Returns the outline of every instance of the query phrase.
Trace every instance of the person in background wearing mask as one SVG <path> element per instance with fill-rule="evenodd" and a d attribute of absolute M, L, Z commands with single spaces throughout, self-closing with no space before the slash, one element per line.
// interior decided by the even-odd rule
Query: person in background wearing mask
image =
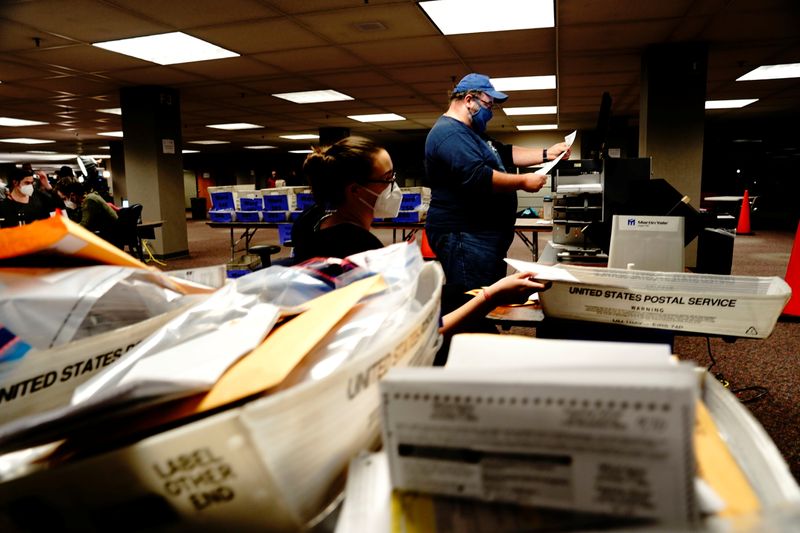
<path fill-rule="evenodd" d="M 13 227 L 30 223 L 36 220 L 48 218 L 50 214 L 50 207 L 43 202 L 42 197 L 34 192 L 34 176 L 32 171 L 15 168 L 8 177 L 9 183 L 9 192 L 6 198 L 0 202 L 0 227 Z"/>
<path fill-rule="evenodd" d="M 113 234 L 114 224 L 118 218 L 117 214 L 97 192 L 88 189 L 87 184 L 81 183 L 74 177 L 66 176 L 58 181 L 55 188 L 58 196 L 62 198 L 71 219 L 76 220 L 85 228 L 99 235 L 109 241 Z M 78 212 L 81 218 L 78 220 Z"/>
<path fill-rule="evenodd" d="M 517 206 L 517 190 L 536 192 L 546 184 L 546 175 L 531 173 L 516 174 L 513 166 L 525 167 L 538 164 L 569 151 L 566 143 L 559 143 L 547 148 L 528 148 L 502 144 L 489 138 L 485 132 L 496 104 L 506 101 L 507 95 L 494 89 L 488 76 L 472 73 L 464 77 L 452 91 L 448 110 L 437 121 L 427 136 L 425 148 L 426 185 L 431 188 L 431 201 L 426 222 L 426 231 L 431 247 L 442 264 L 448 283 L 468 289 L 489 285 L 506 275 L 506 265 L 504 259 L 513 240 Z"/>

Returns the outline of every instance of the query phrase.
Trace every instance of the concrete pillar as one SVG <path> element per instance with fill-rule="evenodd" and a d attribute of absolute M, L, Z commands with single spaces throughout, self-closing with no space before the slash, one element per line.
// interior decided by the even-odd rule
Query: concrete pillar
<path fill-rule="evenodd" d="M 643 55 L 641 75 L 639 153 L 640 157 L 652 157 L 653 178 L 664 178 L 677 190 L 691 199 L 690 204 L 696 208 L 700 205 L 702 162 L 703 151 L 708 47 L 706 43 L 677 43 L 649 46 Z M 696 259 L 696 240 L 686 250 L 686 266 L 694 266 Z"/>
<path fill-rule="evenodd" d="M 163 227 L 156 230 L 156 240 L 153 246 L 155 254 L 163 258 L 188 255 L 188 242 L 185 213 L 182 165 L 182 145 L 179 94 L 175 89 L 153 86 L 121 88 L 121 98 L 125 170 L 128 198 L 131 204 L 138 203 L 143 204 L 143 220 L 163 220 Z"/>
<path fill-rule="evenodd" d="M 122 141 L 113 141 L 109 142 L 110 154 L 109 169 L 112 175 L 112 185 L 114 200 L 117 205 L 122 205 L 122 199 L 128 200 L 127 185 L 125 176 L 124 153 L 124 149 Z"/>

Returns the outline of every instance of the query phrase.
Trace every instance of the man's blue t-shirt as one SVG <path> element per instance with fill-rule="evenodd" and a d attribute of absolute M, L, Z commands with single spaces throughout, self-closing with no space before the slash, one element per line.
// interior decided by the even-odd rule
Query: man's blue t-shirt
<path fill-rule="evenodd" d="M 491 230 L 512 230 L 516 219 L 517 199 L 516 192 L 492 192 L 492 170 L 505 170 L 495 149 L 467 125 L 456 119 L 443 115 L 437 121 L 427 136 L 425 148 L 425 163 L 428 185 L 431 189 L 431 197 L 426 226 L 439 231 L 458 231 L 471 232 Z"/>

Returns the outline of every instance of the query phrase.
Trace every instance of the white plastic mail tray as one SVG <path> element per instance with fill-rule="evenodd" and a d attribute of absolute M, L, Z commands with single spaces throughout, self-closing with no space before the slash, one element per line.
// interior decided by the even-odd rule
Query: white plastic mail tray
<path fill-rule="evenodd" d="M 754 338 L 766 338 L 771 333 L 780 314 L 791 294 L 791 289 L 785 281 L 778 277 L 759 277 L 657 272 L 608 268 L 564 267 L 577 281 L 555 281 L 550 289 L 539 294 L 546 316 L 640 327 Z"/>

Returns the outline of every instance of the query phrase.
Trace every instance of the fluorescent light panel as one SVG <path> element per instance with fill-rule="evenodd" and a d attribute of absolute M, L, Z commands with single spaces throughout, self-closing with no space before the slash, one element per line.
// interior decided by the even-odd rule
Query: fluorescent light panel
<path fill-rule="evenodd" d="M 93 43 L 94 46 L 118 53 L 134 57 L 162 65 L 167 65 L 226 58 L 240 56 L 238 54 L 181 32 L 166 33 L 118 40 Z"/>
<path fill-rule="evenodd" d="M 193 144 L 208 145 L 225 144 L 229 144 L 230 142 L 231 141 L 217 140 L 199 140 L 195 141 L 189 141 L 189 143 Z"/>
<path fill-rule="evenodd" d="M 448 35 L 554 27 L 554 0 L 494 0 L 489 3 L 482 0 L 438 0 L 419 2 L 419 5 L 443 34 Z"/>
<path fill-rule="evenodd" d="M 556 88 L 556 79 L 555 75 L 545 75 L 543 76 L 525 76 L 515 77 L 491 78 L 491 81 L 496 90 L 504 92 L 508 91 L 529 90 L 543 90 Z"/>
<path fill-rule="evenodd" d="M 303 140 L 318 139 L 320 136 L 313 134 L 291 134 L 289 135 L 283 135 L 279 137 L 292 140 Z"/>
<path fill-rule="evenodd" d="M 181 154 L 186 154 L 197 153 L 201 152 L 199 150 L 183 149 Z"/>
<path fill-rule="evenodd" d="M 268 149 L 272 149 L 276 148 L 275 146 L 267 145 L 251 145 L 249 146 L 244 146 L 245 149 L 257 150 Z"/>
<path fill-rule="evenodd" d="M 114 131 L 110 132 L 99 132 L 98 135 L 103 136 L 113 137 L 117 137 L 122 138 L 123 136 L 123 132 L 121 131 Z"/>
<path fill-rule="evenodd" d="M 790 64 L 764 65 L 757 68 L 736 79 L 736 81 L 747 81 L 762 80 L 779 79 L 796 78 L 800 77 L 800 63 L 792 63 Z"/>
<path fill-rule="evenodd" d="M 508 116 L 536 115 L 555 114 L 557 113 L 557 106 L 533 106 L 529 107 L 503 107 L 502 110 Z"/>
<path fill-rule="evenodd" d="M 225 130 L 236 130 L 255 129 L 262 128 L 265 126 L 248 123 L 229 123 L 225 124 L 221 124 L 207 125 L 206 127 Z"/>
<path fill-rule="evenodd" d="M 555 124 L 547 124 L 543 125 L 520 125 L 516 127 L 520 131 L 530 131 L 547 130 L 551 130 L 558 129 L 558 126 Z"/>
<path fill-rule="evenodd" d="M 0 126 L 14 127 L 27 126 L 44 125 L 49 123 L 46 122 L 19 119 L 7 117 L 0 117 Z"/>
<path fill-rule="evenodd" d="M 272 96 L 300 104 L 340 101 L 353 100 L 353 98 L 347 95 L 334 90 L 316 90 L 312 91 L 307 91 L 273 94 Z"/>
<path fill-rule="evenodd" d="M 121 108 L 107 108 L 105 109 L 97 109 L 96 111 L 109 114 L 119 115 L 123 114 Z"/>
<path fill-rule="evenodd" d="M 12 143 L 21 144 L 40 144 L 53 143 L 57 141 L 53 140 L 47 140 L 28 138 L 9 138 L 7 139 L 0 139 L 0 142 Z"/>
<path fill-rule="evenodd" d="M 734 99 L 730 100 L 709 100 L 705 102 L 705 109 L 732 109 L 745 107 L 759 100 L 757 99 Z"/>
<path fill-rule="evenodd" d="M 291 150 L 287 151 L 290 153 L 299 154 L 309 154 L 313 152 L 312 150 L 308 149 L 302 149 L 300 150 Z"/>
<path fill-rule="evenodd" d="M 379 122 L 398 121 L 402 121 L 406 120 L 405 117 L 392 113 L 387 113 L 383 114 L 377 114 L 355 115 L 348 116 L 348 118 L 361 122 Z"/>

